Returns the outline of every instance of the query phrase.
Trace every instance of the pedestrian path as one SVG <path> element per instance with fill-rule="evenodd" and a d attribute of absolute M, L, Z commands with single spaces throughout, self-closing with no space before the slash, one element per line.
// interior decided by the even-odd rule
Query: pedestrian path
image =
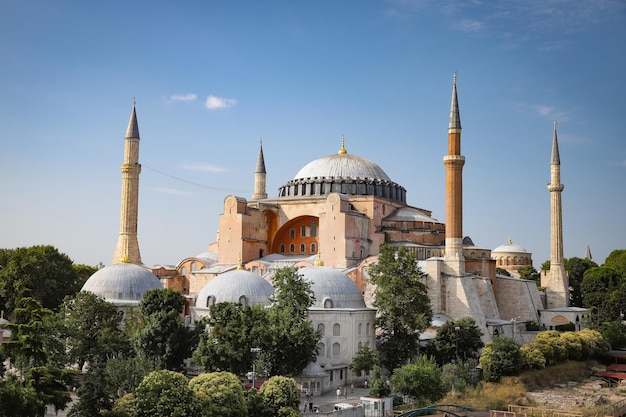
<path fill-rule="evenodd" d="M 334 410 L 335 404 L 342 403 L 356 405 L 361 403 L 360 398 L 369 395 L 369 390 L 361 387 L 356 387 L 352 389 L 348 386 L 346 389 L 346 395 L 342 395 L 338 396 L 336 390 L 332 390 L 323 394 L 312 397 L 312 408 L 307 405 L 307 411 L 303 412 L 304 403 L 306 399 L 305 395 L 301 395 L 300 408 L 300 412 L 304 414 L 315 414 L 314 411 L 319 409 L 319 412 L 330 412 Z"/>

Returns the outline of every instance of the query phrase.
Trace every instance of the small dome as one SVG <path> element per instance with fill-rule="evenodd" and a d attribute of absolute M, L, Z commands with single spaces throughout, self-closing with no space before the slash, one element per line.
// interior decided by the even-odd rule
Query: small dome
<path fill-rule="evenodd" d="M 88 291 L 110 302 L 139 302 L 146 291 L 157 288 L 162 289 L 162 285 L 156 276 L 144 268 L 140 266 L 130 263 L 121 263 L 108 266 L 97 271 L 86 281 L 82 288 L 83 291 Z"/>
<path fill-rule="evenodd" d="M 508 244 L 501 245 L 496 248 L 491 252 L 493 253 L 528 253 L 525 248 L 517 244 L 513 243 L 511 238 L 510 237 L 507 243 Z"/>
<path fill-rule="evenodd" d="M 269 298 L 273 293 L 273 288 L 271 284 L 257 274 L 244 270 L 233 270 L 219 275 L 206 284 L 198 295 L 197 299 L 196 306 L 201 307 L 210 307 L 210 305 L 222 302 L 227 302 L 242 303 L 248 305 L 269 305 Z"/>
<path fill-rule="evenodd" d="M 347 276 L 338 270 L 329 267 L 319 266 L 301 268 L 298 271 L 305 280 L 311 283 L 311 288 L 314 293 L 315 301 L 312 307 L 317 308 L 366 308 L 362 295 L 355 283 Z"/>

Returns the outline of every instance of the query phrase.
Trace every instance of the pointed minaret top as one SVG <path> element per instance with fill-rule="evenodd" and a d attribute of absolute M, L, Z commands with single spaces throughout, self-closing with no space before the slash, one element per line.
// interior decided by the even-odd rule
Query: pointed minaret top
<path fill-rule="evenodd" d="M 449 129 L 456 129 L 460 130 L 461 128 L 460 116 L 457 95 L 457 90 L 456 83 L 457 75 L 455 71 L 454 76 L 453 90 L 450 114 Z"/>
<path fill-rule="evenodd" d="M 324 266 L 324 263 L 322 259 L 321 258 L 321 252 L 318 252 L 318 256 L 314 263 L 314 266 L 318 267 L 320 266 Z"/>
<path fill-rule="evenodd" d="M 554 165 L 560 165 L 560 160 L 558 144 L 557 136 L 556 121 L 555 119 L 554 124 L 554 128 L 553 143 L 551 160 L 551 164 Z"/>
<path fill-rule="evenodd" d="M 587 245 L 585 257 L 585 259 L 588 259 L 593 261 L 593 260 L 589 245 Z"/>
<path fill-rule="evenodd" d="M 266 173 L 266 167 L 265 167 L 263 151 L 262 144 L 262 137 L 260 140 L 260 148 L 256 166 L 255 173 Z"/>
<path fill-rule="evenodd" d="M 140 138 L 136 114 L 136 100 L 134 100 L 133 107 L 126 134 L 124 138 L 134 138 L 138 139 Z"/>
<path fill-rule="evenodd" d="M 342 155 L 347 154 L 347 150 L 345 148 L 345 141 L 343 133 L 342 136 L 341 146 L 340 150 L 338 152 L 339 155 Z"/>

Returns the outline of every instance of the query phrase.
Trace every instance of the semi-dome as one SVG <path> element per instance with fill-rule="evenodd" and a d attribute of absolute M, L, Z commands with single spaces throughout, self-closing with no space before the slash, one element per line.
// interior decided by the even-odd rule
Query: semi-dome
<path fill-rule="evenodd" d="M 163 288 L 157 277 L 149 271 L 142 267 L 131 263 L 120 263 L 108 266 L 101 269 L 94 273 L 85 283 L 82 288 L 83 291 L 88 291 L 106 300 L 115 304 L 134 304 L 139 302 L 146 291 L 157 288 L 161 289 Z"/>
<path fill-rule="evenodd" d="M 507 243 L 508 244 L 501 245 L 496 248 L 491 252 L 494 253 L 528 253 L 528 251 L 520 245 L 518 244 L 513 243 L 511 238 L 510 237 Z"/>
<path fill-rule="evenodd" d="M 297 272 L 302 275 L 304 280 L 311 283 L 311 288 L 316 298 L 312 308 L 366 308 L 362 295 L 355 283 L 347 276 L 338 270 L 329 267 L 319 266 L 300 268 Z"/>
<path fill-rule="evenodd" d="M 338 153 L 320 158 L 310 162 L 298 171 L 294 178 L 279 189 L 279 197 L 306 197 L 323 196 L 335 192 L 350 195 L 374 195 L 406 203 L 406 190 L 398 184 L 392 181 L 380 166 L 369 160 L 346 152 L 342 136 L 342 146 Z"/>
<path fill-rule="evenodd" d="M 198 307 L 205 308 L 221 302 L 228 302 L 241 303 L 245 305 L 268 305 L 270 297 L 274 291 L 272 285 L 260 276 L 252 272 L 237 269 L 219 275 L 207 283 L 198 295 L 196 305 Z"/>

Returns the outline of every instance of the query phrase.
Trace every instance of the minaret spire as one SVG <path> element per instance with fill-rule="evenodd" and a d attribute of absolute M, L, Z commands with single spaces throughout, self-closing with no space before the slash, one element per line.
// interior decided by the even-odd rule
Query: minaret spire
<path fill-rule="evenodd" d="M 465 269 L 463 251 L 463 234 L 462 219 L 463 215 L 462 204 L 462 170 L 466 159 L 461 154 L 461 125 L 456 84 L 457 76 L 455 72 L 454 76 L 449 125 L 448 130 L 448 154 L 443 158 L 446 169 L 446 225 L 445 256 L 447 271 L 450 275 L 460 276 L 464 275 Z"/>
<path fill-rule="evenodd" d="M 347 154 L 347 151 L 345 147 L 345 141 L 344 136 L 342 133 L 341 142 L 341 147 L 339 151 L 338 152 L 339 155 L 343 155 Z"/>
<path fill-rule="evenodd" d="M 551 175 L 551 181 L 547 187 L 550 193 L 551 209 L 550 223 L 551 225 L 551 233 L 550 270 L 543 276 L 541 285 L 546 287 L 546 308 L 552 308 L 567 307 L 569 299 L 568 291 L 569 285 L 569 281 L 564 266 L 563 243 L 562 208 L 561 194 L 564 188 L 560 178 L 560 160 L 557 136 L 556 122 L 555 120 L 553 137 L 550 169 Z"/>
<path fill-rule="evenodd" d="M 139 145 L 140 139 L 136 113 L 136 101 L 134 100 L 133 107 L 125 137 L 125 142 L 124 161 L 121 167 L 122 179 L 120 223 L 120 231 L 117 246 L 113 258 L 113 263 L 129 262 L 138 265 L 142 264 L 137 237 L 138 211 L 139 176 L 141 169 L 139 162 Z"/>
<path fill-rule="evenodd" d="M 256 166 L 255 173 L 254 192 L 252 196 L 253 200 L 267 199 L 268 196 L 266 192 L 266 171 L 263 152 L 262 143 L 262 137 L 260 140 L 260 147 Z"/>

